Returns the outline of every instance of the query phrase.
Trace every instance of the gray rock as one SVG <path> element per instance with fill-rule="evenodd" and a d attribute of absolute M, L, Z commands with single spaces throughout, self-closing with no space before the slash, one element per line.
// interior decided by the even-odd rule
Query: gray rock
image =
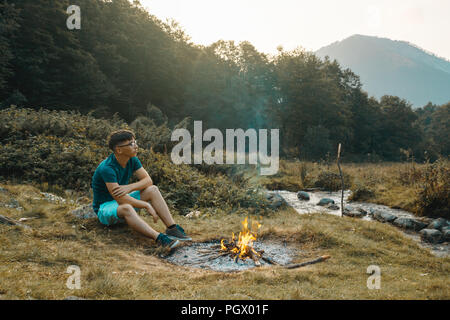
<path fill-rule="evenodd" d="M 86 204 L 76 209 L 71 211 L 71 214 L 75 215 L 78 218 L 82 219 L 97 218 L 97 216 L 92 207 L 92 204 Z"/>
<path fill-rule="evenodd" d="M 439 230 L 433 229 L 423 229 L 420 231 L 421 239 L 424 241 L 429 242 L 434 244 L 439 243 L 443 241 L 443 235 Z"/>
<path fill-rule="evenodd" d="M 382 211 L 378 210 L 373 210 L 372 213 L 373 217 L 377 220 L 383 222 L 393 222 L 396 218 L 397 220 L 397 216 L 394 215 L 387 212 Z"/>
<path fill-rule="evenodd" d="M 286 204 L 286 202 L 284 198 L 278 194 L 269 194 L 265 197 L 271 202 L 269 205 L 270 208 L 274 210 L 278 209 Z"/>
<path fill-rule="evenodd" d="M 332 199 L 327 198 L 323 198 L 316 204 L 320 206 L 325 206 L 331 204 L 335 204 L 334 200 Z"/>
<path fill-rule="evenodd" d="M 12 208 L 18 208 L 20 207 L 20 203 L 16 200 L 15 199 L 11 199 L 9 203 L 9 207 Z"/>
<path fill-rule="evenodd" d="M 41 195 L 43 195 L 46 200 L 52 202 L 61 202 L 65 203 L 66 201 L 67 200 L 61 197 L 50 193 L 42 192 L 41 191 Z"/>
<path fill-rule="evenodd" d="M 297 194 L 297 198 L 300 200 L 304 200 L 309 201 L 310 199 L 310 197 L 308 193 L 304 191 L 299 191 Z"/>
<path fill-rule="evenodd" d="M 446 219 L 442 218 L 437 218 L 430 223 L 427 228 L 430 229 L 438 229 L 436 230 L 442 231 L 443 228 L 446 227 L 450 226 L 450 224 Z"/>
<path fill-rule="evenodd" d="M 445 230 L 444 228 L 442 232 L 443 236 L 443 240 L 447 242 L 449 242 L 450 240 L 450 228 L 445 228 Z"/>
<path fill-rule="evenodd" d="M 361 208 L 357 208 L 357 212 L 358 210 L 361 214 L 366 215 L 367 215 L 367 211 L 365 209 Z"/>
<path fill-rule="evenodd" d="M 326 208 L 332 210 L 339 210 L 340 208 L 338 205 L 334 204 L 329 204 L 331 205 L 327 205 Z"/>
<path fill-rule="evenodd" d="M 351 217 L 360 218 L 361 218 L 367 214 L 367 213 L 364 209 L 360 208 L 346 207 L 343 211 L 343 215 Z"/>
<path fill-rule="evenodd" d="M 395 225 L 402 228 L 412 230 L 419 231 L 425 228 L 426 228 L 427 224 L 420 221 L 412 218 L 401 217 L 394 220 L 393 224 Z"/>

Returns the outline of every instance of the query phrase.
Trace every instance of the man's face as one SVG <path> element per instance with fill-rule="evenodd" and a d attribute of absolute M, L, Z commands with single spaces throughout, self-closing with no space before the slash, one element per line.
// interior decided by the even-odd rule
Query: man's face
<path fill-rule="evenodd" d="M 117 152 L 122 155 L 127 155 L 125 156 L 133 157 L 137 155 L 138 149 L 137 141 L 133 139 L 125 141 L 124 141 L 120 143 L 116 147 Z"/>

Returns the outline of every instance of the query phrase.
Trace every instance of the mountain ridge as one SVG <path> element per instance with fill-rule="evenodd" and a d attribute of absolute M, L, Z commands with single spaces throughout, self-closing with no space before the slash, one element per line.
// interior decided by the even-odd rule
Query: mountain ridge
<path fill-rule="evenodd" d="M 420 107 L 430 102 L 437 104 L 443 104 L 450 101 L 450 61 L 427 51 L 414 44 L 404 41 L 378 37 L 355 34 L 341 41 L 337 41 L 319 49 L 314 53 L 323 59 L 326 55 L 332 60 L 336 59 L 342 67 L 349 68 L 360 76 L 363 88 L 368 94 L 379 98 L 386 94 L 398 96 L 407 100 L 415 107 Z"/>

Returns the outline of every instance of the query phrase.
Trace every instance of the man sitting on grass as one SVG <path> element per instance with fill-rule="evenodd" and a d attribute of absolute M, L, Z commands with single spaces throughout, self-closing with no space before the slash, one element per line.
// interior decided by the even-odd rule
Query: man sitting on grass
<path fill-rule="evenodd" d="M 110 134 L 108 140 L 109 147 L 113 152 L 109 157 L 102 161 L 95 171 L 92 180 L 92 185 L 94 197 L 93 208 L 102 224 L 111 225 L 125 221 L 134 230 L 155 240 L 161 245 L 172 249 L 178 245 L 180 240 L 191 240 L 180 226 L 175 224 L 167 205 L 158 188 L 153 183 L 148 173 L 142 166 L 140 160 L 136 157 L 138 148 L 134 133 L 128 130 L 118 130 Z M 152 215 L 155 224 L 160 217 L 167 228 L 165 234 L 157 232 L 146 223 L 136 212 L 136 208 L 143 208 Z M 130 178 L 135 171 L 139 182 L 128 184 Z"/>

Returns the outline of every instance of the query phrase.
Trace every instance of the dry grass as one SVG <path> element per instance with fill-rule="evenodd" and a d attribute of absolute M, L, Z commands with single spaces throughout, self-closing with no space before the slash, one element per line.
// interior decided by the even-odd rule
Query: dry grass
<path fill-rule="evenodd" d="M 105 227 L 95 220 L 80 220 L 67 213 L 72 207 L 67 204 L 52 204 L 42 200 L 33 200 L 38 190 L 29 186 L 2 186 L 9 190 L 9 195 L 17 199 L 25 211 L 1 207 L 1 213 L 15 219 L 35 213 L 38 218 L 25 222 L 32 227 L 32 231 L 0 224 L 0 299 L 61 299 L 70 295 L 93 299 L 450 299 L 450 258 L 436 258 L 390 225 L 327 215 L 299 215 L 291 208 L 260 218 L 262 224 L 261 238 L 274 241 L 283 241 L 297 253 L 297 262 L 325 254 L 332 255 L 330 260 L 303 268 L 290 270 L 279 267 L 264 267 L 236 273 L 223 273 L 172 265 L 157 256 L 164 250 L 157 248 L 152 240 L 146 239 L 132 231 L 126 226 Z M 227 237 L 240 229 L 244 215 L 210 215 L 204 212 L 203 216 L 196 219 L 188 219 L 178 214 L 175 218 L 197 242 Z M 66 287 L 67 269 L 71 265 L 78 265 L 81 269 L 81 290 L 71 290 Z M 366 270 L 369 265 L 378 265 L 381 269 L 381 290 L 369 290 L 366 285 L 368 276 Z M 160 222 L 155 228 L 159 230 L 165 230 Z M 145 216 L 146 221 L 153 223 Z"/>

